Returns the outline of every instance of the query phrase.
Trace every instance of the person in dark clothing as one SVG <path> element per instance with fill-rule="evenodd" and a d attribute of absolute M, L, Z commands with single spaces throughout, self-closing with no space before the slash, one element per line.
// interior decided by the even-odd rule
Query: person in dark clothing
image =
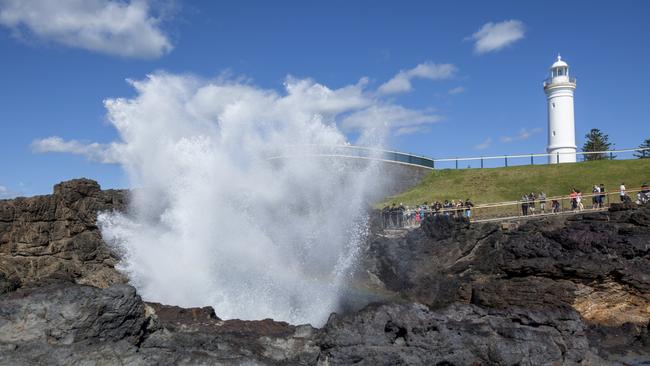
<path fill-rule="evenodd" d="M 521 206 L 523 215 L 526 216 L 528 215 L 528 196 L 525 194 L 524 194 L 521 199 Z"/>
<path fill-rule="evenodd" d="M 606 200 L 605 188 L 604 184 L 601 183 L 600 186 L 599 206 L 599 208 L 603 208 Z"/>
<path fill-rule="evenodd" d="M 560 204 L 558 200 L 557 199 L 553 199 L 551 203 L 552 208 L 552 213 L 559 213 L 560 211 Z"/>
<path fill-rule="evenodd" d="M 465 217 L 469 218 L 467 219 L 471 218 L 472 211 L 472 207 L 474 207 L 474 204 L 469 200 L 471 199 L 467 198 L 464 203 L 465 211 Z"/>

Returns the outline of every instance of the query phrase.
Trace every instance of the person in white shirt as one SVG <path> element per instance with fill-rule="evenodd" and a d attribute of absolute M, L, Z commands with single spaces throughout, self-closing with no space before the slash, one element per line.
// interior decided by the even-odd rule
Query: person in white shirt
<path fill-rule="evenodd" d="M 599 207 L 600 189 L 601 188 L 597 185 L 594 185 L 592 192 L 593 196 L 592 197 L 592 209 L 595 209 Z"/>
<path fill-rule="evenodd" d="M 626 201 L 625 200 L 626 193 L 625 192 L 626 188 L 624 184 L 625 183 L 621 183 L 620 188 L 620 201 L 622 202 Z"/>

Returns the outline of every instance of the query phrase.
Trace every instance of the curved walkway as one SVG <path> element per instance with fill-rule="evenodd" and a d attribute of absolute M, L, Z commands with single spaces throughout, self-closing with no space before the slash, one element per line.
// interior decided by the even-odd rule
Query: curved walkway
<path fill-rule="evenodd" d="M 402 152 L 349 145 L 336 145 L 332 146 L 318 145 L 298 145 L 285 148 L 280 154 L 269 158 L 269 160 L 299 157 L 337 157 L 370 160 L 409 165 L 431 170 L 436 168 L 436 163 L 445 163 L 454 162 L 457 169 L 460 162 L 479 162 L 482 169 L 485 162 L 495 160 L 502 161 L 506 167 L 515 159 L 530 159 L 530 164 L 535 164 L 535 158 L 545 157 L 559 160 L 559 154 L 569 154 L 586 157 L 590 155 L 598 155 L 613 159 L 617 158 L 616 154 L 635 153 L 644 156 L 650 156 L 650 148 L 639 148 L 591 152 L 561 153 L 550 154 L 546 153 L 487 156 L 459 158 L 447 158 L 435 159 L 423 156 Z"/>

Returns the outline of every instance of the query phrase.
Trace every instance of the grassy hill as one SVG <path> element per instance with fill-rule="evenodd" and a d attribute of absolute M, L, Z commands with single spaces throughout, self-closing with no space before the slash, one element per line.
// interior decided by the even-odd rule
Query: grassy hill
<path fill-rule="evenodd" d="M 555 165 L 537 165 L 479 169 L 456 169 L 435 170 L 423 179 L 420 184 L 408 191 L 388 198 L 380 204 L 401 202 L 410 206 L 424 202 L 465 199 L 470 198 L 475 204 L 518 200 L 523 193 L 544 191 L 548 196 L 567 195 L 573 187 L 585 193 L 591 193 L 594 184 L 604 183 L 608 192 L 616 191 L 623 181 L 628 189 L 638 189 L 643 182 L 650 182 L 650 159 L 637 159 L 635 160 L 607 160 Z"/>

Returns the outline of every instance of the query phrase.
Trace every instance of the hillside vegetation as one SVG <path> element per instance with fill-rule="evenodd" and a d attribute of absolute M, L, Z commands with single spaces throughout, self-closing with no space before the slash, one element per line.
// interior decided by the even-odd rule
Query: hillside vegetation
<path fill-rule="evenodd" d="M 398 195 L 387 198 L 381 205 L 388 203 L 403 203 L 410 206 L 427 202 L 464 199 L 469 198 L 476 204 L 518 200 L 524 193 L 544 191 L 549 196 L 568 195 L 573 187 L 585 193 L 591 193 L 594 184 L 604 183 L 608 192 L 614 192 L 624 181 L 628 189 L 638 189 L 642 183 L 650 181 L 650 159 L 638 159 L 634 160 L 606 160 L 554 165 L 536 165 L 479 169 L 457 169 L 434 170 L 415 187 Z"/>

